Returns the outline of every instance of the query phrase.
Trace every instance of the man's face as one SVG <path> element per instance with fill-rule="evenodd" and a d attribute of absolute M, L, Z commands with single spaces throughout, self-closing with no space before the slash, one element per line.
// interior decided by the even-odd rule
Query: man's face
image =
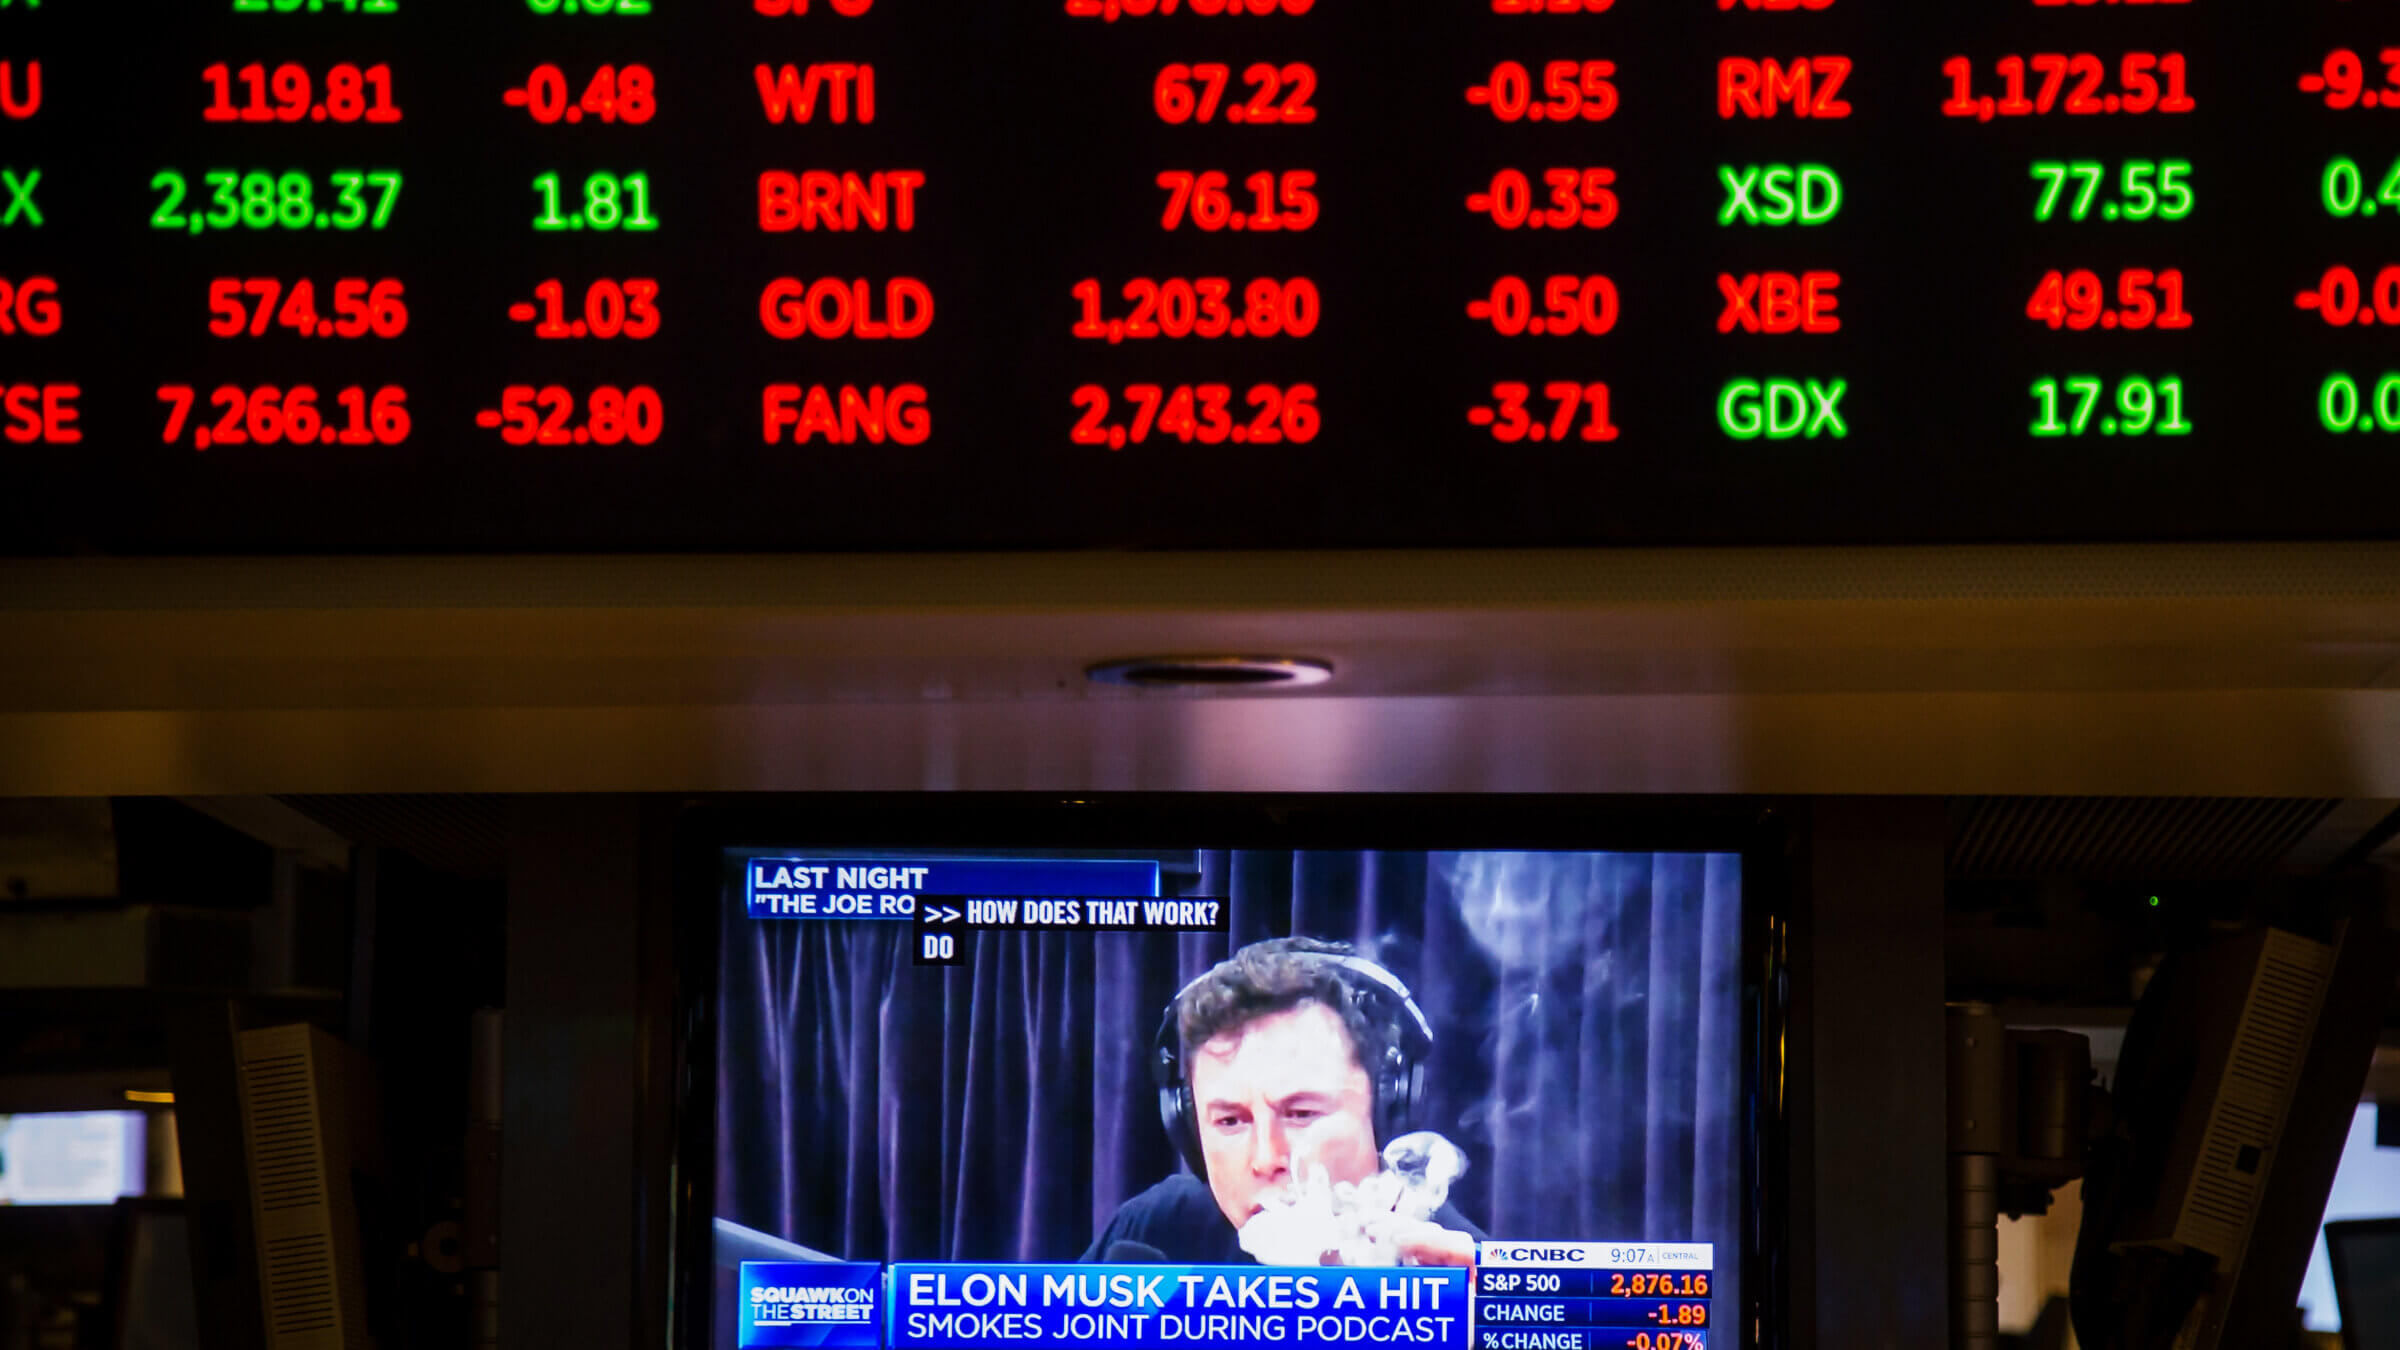
<path fill-rule="evenodd" d="M 1359 1182 L 1381 1169 L 1371 1118 L 1371 1087 L 1337 1015 L 1321 1003 L 1310 1002 L 1256 1020 L 1200 1046 L 1193 1057 L 1191 1075 L 1209 1187 L 1226 1217 L 1239 1229 L 1260 1208 L 1259 1197 L 1322 1165 L 1332 1182 Z"/>

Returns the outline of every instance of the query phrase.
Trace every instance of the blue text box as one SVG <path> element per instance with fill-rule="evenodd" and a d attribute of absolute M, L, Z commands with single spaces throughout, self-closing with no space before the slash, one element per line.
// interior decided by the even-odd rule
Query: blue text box
<path fill-rule="evenodd" d="M 1155 860 L 1085 859 L 863 859 L 793 855 L 749 858 L 744 865 L 745 912 L 753 919 L 859 919 L 910 922 L 916 917 L 916 895 L 1078 895 L 1108 897 L 1157 897 L 1160 892 L 1160 866 Z"/>
<path fill-rule="evenodd" d="M 1274 1346 L 1281 1350 L 1328 1350 L 1365 1343 L 1404 1345 L 1420 1350 L 1468 1350 L 1469 1336 L 1467 1273 L 1464 1269 L 1135 1265 L 893 1265 L 886 1350 L 1004 1350 L 1030 1343 L 1093 1350 L 1190 1350 L 1195 1346 Z"/>
<path fill-rule="evenodd" d="M 828 1350 L 876 1350 L 879 1344 L 882 1265 L 875 1263 L 835 1262 L 743 1262 L 741 1266 L 738 1347 L 822 1347 Z"/>

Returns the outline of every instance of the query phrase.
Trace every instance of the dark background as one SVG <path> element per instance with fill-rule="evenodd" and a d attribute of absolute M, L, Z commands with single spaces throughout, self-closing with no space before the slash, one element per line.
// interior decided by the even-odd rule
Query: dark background
<path fill-rule="evenodd" d="M 761 922 L 724 910 L 716 1037 L 715 1215 L 849 1260 L 1074 1260 L 1122 1202 L 1177 1169 L 1146 1062 L 1163 1007 L 1178 987 L 1241 944 L 1295 932 L 1351 941 L 1401 974 L 1436 1030 L 1426 1100 L 1413 1127 L 1438 1130 L 1466 1149 L 1472 1166 L 1450 1198 L 1497 1237 L 1715 1242 L 1720 1253 L 1717 1304 L 1729 1316 L 1741 1305 L 1741 866 L 1733 855 L 1287 852 L 1241 849 L 1169 857 L 1169 891 L 1229 898 L 1229 934 L 978 934 L 966 966 L 942 971 L 911 964 L 908 924 Z"/>
<path fill-rule="evenodd" d="M 2335 44 L 2374 54 L 2400 36 L 2353 4 L 2037 7 L 1841 1 L 1825 12 L 1771 14 L 1626 0 L 1604 15 L 1502 16 L 1469 2 L 1320 0 L 1308 16 L 1072 19 L 1052 0 L 880 0 L 866 17 L 763 18 L 744 5 L 658 1 L 640 18 L 402 0 L 398 15 L 231 14 L 227 1 L 145 0 L 0 13 L 0 58 L 43 62 L 46 106 L 4 129 L 6 165 L 42 169 L 43 229 L 0 231 L 0 275 L 57 277 L 68 327 L 54 339 L 0 338 L 0 378 L 81 384 L 82 445 L 0 445 L 0 552 L 45 553 L 728 550 L 2100 540 L 2390 536 L 2400 471 L 2385 438 L 2326 434 L 2314 410 L 2325 375 L 2396 370 L 2387 333 L 2331 330 L 2290 300 L 2338 261 L 2372 282 L 2400 216 L 2332 221 L 2319 201 L 2325 161 L 2348 153 L 2374 188 L 2400 149 L 2400 109 L 2331 111 L 2293 86 Z M 400 448 L 161 447 L 159 384 L 302 383 L 406 386 L 415 432 Z M 1137 276 L 1311 276 L 1324 294 L 1324 324 L 1306 340 L 1076 343 L 1072 284 Z M 1140 381 L 1317 384 L 1327 430 L 1310 446 L 1070 446 L 1075 386 Z M 161 169 L 398 167 L 406 184 L 387 232 L 154 232 L 151 176 Z M 2126 50 L 2186 53 L 2196 114 L 1963 121 L 1940 117 L 1946 58 L 1971 56 L 1983 91 L 2001 55 L 2093 51 L 2114 68 Z M 216 275 L 335 278 L 403 279 L 411 327 L 393 342 L 209 338 L 206 281 Z M 391 64 L 400 125 L 205 124 L 201 68 L 215 61 Z M 775 276 L 922 277 L 938 298 L 933 333 L 912 343 L 775 342 L 758 326 L 758 293 Z M 923 169 L 920 229 L 909 235 L 760 234 L 754 188 L 763 169 Z M 473 422 L 508 383 L 658 387 L 668 431 L 653 447 L 511 447 Z M 935 433 L 922 447 L 760 444 L 760 392 L 768 382 L 926 384 Z M 1151 79 L 1170 60 L 1313 62 L 1320 121 L 1304 127 L 1164 126 L 1151 111 Z M 2033 224 L 2034 158 L 2190 159 L 2198 209 L 2184 222 Z M 1305 235 L 1162 234 L 1156 172 L 1312 168 L 1326 217 Z M 2051 332 L 2022 313 L 2045 270 L 2182 267 L 2197 327 L 2181 333 Z M 2183 377 L 2191 437 L 2030 439 L 2032 379 L 2081 373 Z M 1623 293 L 1621 326 L 1600 339 L 1500 339 L 1462 312 L 1498 275 L 1607 272 Z M 1461 204 L 1500 167 L 1613 166 L 1625 212 L 1606 232 L 1502 232 Z M 1499 60 L 1614 59 L 1623 108 L 1605 124 L 1501 124 L 1461 95 Z M 1713 103 L 1718 59 L 1830 53 L 1853 59 L 1847 121 L 1719 121 Z M 1497 379 L 1609 381 L 1619 441 L 1500 447 L 1463 420 Z M 599 276 L 658 278 L 665 330 L 649 342 L 540 342 L 504 311 L 552 276 L 574 296 Z M 1715 426 L 1716 391 L 1731 377 L 1846 378 L 1849 440 L 1732 443 Z M 601 61 L 651 65 L 662 111 L 649 126 L 540 126 L 499 99 L 543 60 L 562 65 L 575 92 Z M 1718 272 L 1839 270 L 1843 332 L 1827 338 L 1716 334 Z M 1718 229 L 1719 164 L 1824 162 L 1848 191 L 1842 219 L 1819 230 Z M 874 127 L 767 125 L 750 78 L 758 61 L 872 60 L 884 115 Z M 534 234 L 534 175 L 648 172 L 656 234 Z"/>

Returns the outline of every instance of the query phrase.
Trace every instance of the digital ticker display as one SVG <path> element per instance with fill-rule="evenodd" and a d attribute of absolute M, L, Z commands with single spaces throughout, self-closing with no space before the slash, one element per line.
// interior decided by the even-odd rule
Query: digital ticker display
<path fill-rule="evenodd" d="M 681 551 L 1686 544 L 2390 537 L 2400 445 L 2400 24 L 2371 3 L 2209 0 L 1692 0 L 0 0 L 0 550 L 8 553 Z"/>
<path fill-rule="evenodd" d="M 1729 1350 L 1745 1340 L 1744 1253 L 1758 1248 L 1743 1215 L 1740 857 L 1705 853 L 1168 849 L 1082 851 L 728 849 L 715 931 L 712 1257 L 681 1343 L 716 1350 L 787 1346 L 930 1350 L 1412 1347 L 1424 1350 Z"/>

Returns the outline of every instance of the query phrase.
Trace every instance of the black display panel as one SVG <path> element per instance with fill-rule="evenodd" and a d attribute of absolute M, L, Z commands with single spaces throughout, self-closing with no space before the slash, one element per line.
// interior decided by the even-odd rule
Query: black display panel
<path fill-rule="evenodd" d="M 679 551 L 1684 544 L 2390 537 L 2400 461 L 2400 27 L 2374 5 L 2338 0 L 1927 4 L 1839 0 L 937 0 L 0 0 L 0 549 L 10 553 Z"/>

